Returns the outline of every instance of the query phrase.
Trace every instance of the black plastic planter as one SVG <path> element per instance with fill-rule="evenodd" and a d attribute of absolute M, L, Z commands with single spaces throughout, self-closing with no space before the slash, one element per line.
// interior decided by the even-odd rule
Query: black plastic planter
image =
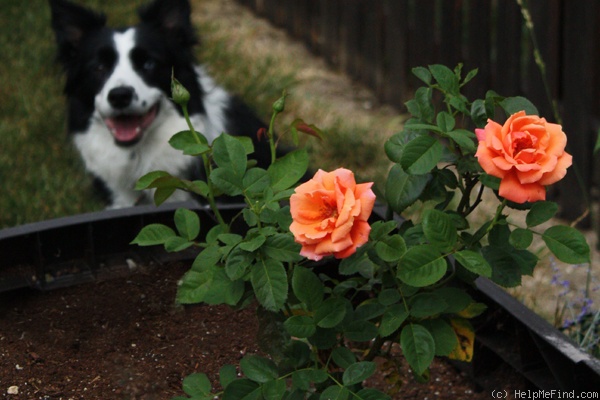
<path fill-rule="evenodd" d="M 129 244 L 143 226 L 152 223 L 173 224 L 173 214 L 178 207 L 190 208 L 199 214 L 203 227 L 215 224 L 207 209 L 194 202 L 166 204 L 160 207 L 148 206 L 90 213 L 25 225 L 0 231 L 0 293 L 28 287 L 44 290 L 54 289 L 129 273 L 136 264 L 191 259 L 195 256 L 193 252 L 167 253 L 160 247 L 137 247 Z M 479 278 L 471 295 L 488 306 L 488 311 L 473 321 L 476 331 L 476 348 L 472 363 L 457 363 L 458 367 L 469 372 L 476 383 L 488 390 L 496 390 L 497 381 L 490 379 L 501 366 L 519 375 L 529 388 L 541 390 L 598 390 L 600 386 L 600 361 L 579 350 L 574 343 L 544 320 L 487 279 Z M 239 213 L 241 205 L 222 205 L 221 209 L 225 219 Z"/>

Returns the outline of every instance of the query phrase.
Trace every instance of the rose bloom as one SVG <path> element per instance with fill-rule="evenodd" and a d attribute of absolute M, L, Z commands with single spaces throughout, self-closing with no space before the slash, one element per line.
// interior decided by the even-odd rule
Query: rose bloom
<path fill-rule="evenodd" d="M 545 199 L 546 195 L 545 186 L 555 183 L 566 175 L 566 170 L 572 163 L 572 156 L 564 151 L 567 139 L 560 125 L 546 122 L 544 118 L 533 115 L 527 115 L 523 110 L 510 116 L 503 126 L 489 119 L 484 129 L 475 129 L 479 143 L 476 155 L 479 163 L 486 173 L 501 179 L 499 195 L 509 200 L 517 203 L 532 202 Z"/>
<path fill-rule="evenodd" d="M 375 201 L 375 195 L 371 189 L 372 183 L 357 184 L 353 173 L 349 170 L 341 168 L 332 172 L 318 171 L 312 179 L 297 187 L 290 199 L 290 210 L 293 221 L 290 226 L 290 230 L 294 235 L 296 241 L 302 245 L 301 255 L 310 259 L 317 261 L 328 255 L 332 255 L 339 259 L 347 257 L 355 253 L 357 248 L 367 242 L 369 234 L 371 228 L 367 221 L 372 211 Z"/>

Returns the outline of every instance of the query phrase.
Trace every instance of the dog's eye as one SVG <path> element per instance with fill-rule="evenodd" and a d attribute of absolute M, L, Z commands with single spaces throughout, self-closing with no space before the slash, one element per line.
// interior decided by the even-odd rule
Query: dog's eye
<path fill-rule="evenodd" d="M 150 71 L 154 70 L 156 66 L 156 62 L 155 61 L 151 59 L 147 59 L 143 64 L 142 67 L 144 70 L 149 72 Z"/>

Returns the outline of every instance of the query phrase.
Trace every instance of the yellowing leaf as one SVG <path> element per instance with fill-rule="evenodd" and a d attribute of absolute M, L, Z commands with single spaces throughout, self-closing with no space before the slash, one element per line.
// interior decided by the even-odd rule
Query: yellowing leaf
<path fill-rule="evenodd" d="M 470 304 L 465 308 L 456 314 L 460 317 L 469 319 L 472 318 L 476 317 L 482 314 L 487 308 L 486 304 L 474 302 Z"/>
<path fill-rule="evenodd" d="M 455 360 L 470 362 L 473 356 L 474 342 L 475 336 L 474 329 L 468 321 L 463 319 L 451 319 L 450 323 L 456 334 L 458 339 L 458 344 L 448 357 Z"/>

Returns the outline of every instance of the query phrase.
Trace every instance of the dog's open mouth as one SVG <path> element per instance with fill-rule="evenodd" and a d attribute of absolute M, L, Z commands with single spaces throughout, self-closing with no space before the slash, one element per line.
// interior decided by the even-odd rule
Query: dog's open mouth
<path fill-rule="evenodd" d="M 116 117 L 105 118 L 105 123 L 113 135 L 118 144 L 126 145 L 135 143 L 140 140 L 143 135 L 144 131 L 154 120 L 157 114 L 158 108 L 158 104 L 155 104 L 146 114 L 136 115 L 131 114 L 115 116 Z"/>

